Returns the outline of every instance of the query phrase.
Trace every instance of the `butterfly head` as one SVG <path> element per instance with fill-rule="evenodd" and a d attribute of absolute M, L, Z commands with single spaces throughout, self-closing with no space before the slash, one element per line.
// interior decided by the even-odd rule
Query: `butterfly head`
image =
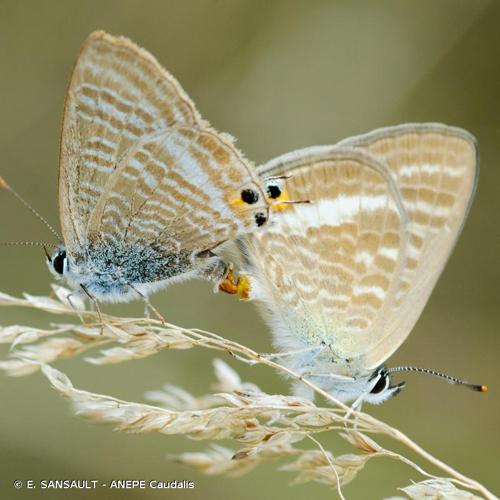
<path fill-rule="evenodd" d="M 50 256 L 47 252 L 47 262 L 49 269 L 53 275 L 60 279 L 68 270 L 68 259 L 65 247 L 64 245 L 59 245 Z"/>
<path fill-rule="evenodd" d="M 392 386 L 391 374 L 385 366 L 385 364 L 376 369 L 368 379 L 366 382 L 365 396 L 362 396 L 362 400 L 372 404 L 379 404 L 384 402 L 398 394 L 405 386 L 405 381 Z"/>
<path fill-rule="evenodd" d="M 323 365 L 321 368 L 324 373 L 315 373 L 315 369 L 319 367 L 316 363 L 316 367 L 309 365 L 314 370 L 307 375 L 309 380 L 324 391 L 328 393 L 336 399 L 346 404 L 353 404 L 353 407 L 358 407 L 361 403 L 366 402 L 372 404 L 380 404 L 390 399 L 399 393 L 405 385 L 405 382 L 394 384 L 392 383 L 391 372 L 385 365 L 381 365 L 372 372 L 365 375 L 351 376 L 339 375 L 328 371 L 328 368 Z M 296 385 L 297 394 L 300 395 L 300 387 Z"/>

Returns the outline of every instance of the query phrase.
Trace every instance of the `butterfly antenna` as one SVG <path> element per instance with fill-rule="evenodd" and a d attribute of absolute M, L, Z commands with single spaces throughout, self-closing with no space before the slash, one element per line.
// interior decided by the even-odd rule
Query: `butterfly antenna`
<path fill-rule="evenodd" d="M 445 380 L 454 385 L 461 385 L 475 391 L 484 393 L 488 391 L 488 385 L 474 384 L 470 383 L 456 377 L 451 376 L 431 369 L 423 368 L 412 366 L 401 366 L 387 369 L 388 373 L 403 372 L 415 372 L 427 374 L 444 379 Z"/>
<path fill-rule="evenodd" d="M 62 243 L 62 238 L 54 228 L 50 225 L 46 219 L 42 216 L 17 192 L 0 176 L 0 188 L 4 188 L 11 192 L 23 205 L 35 215 L 38 219 L 42 221 L 57 238 L 60 243 Z"/>
<path fill-rule="evenodd" d="M 47 247 L 50 247 L 55 248 L 57 245 L 47 243 L 39 242 L 0 242 L 0 246 L 32 246 L 43 247 L 43 248 L 45 255 L 49 262 L 53 262 L 50 254 L 47 249 Z"/>
<path fill-rule="evenodd" d="M 284 175 L 265 177 L 264 179 L 265 183 L 266 181 L 281 180 L 285 180 L 290 178 L 293 177 L 289 174 L 290 175 Z"/>
<path fill-rule="evenodd" d="M 283 201 L 276 201 L 274 202 L 270 205 L 271 207 L 281 205 L 287 205 L 304 204 L 308 204 L 312 202 L 309 200 L 285 200 Z"/>
<path fill-rule="evenodd" d="M 46 247 L 50 247 L 54 248 L 58 246 L 59 245 L 49 243 L 39 242 L 19 241 L 15 241 L 17 242 L 0 242 L 0 246 L 40 246 L 46 249 Z"/>

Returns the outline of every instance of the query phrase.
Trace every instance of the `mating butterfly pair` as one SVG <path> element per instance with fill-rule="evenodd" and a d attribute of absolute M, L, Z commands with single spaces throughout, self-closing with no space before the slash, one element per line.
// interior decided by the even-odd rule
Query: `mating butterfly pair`
<path fill-rule="evenodd" d="M 62 133 L 59 186 L 59 208 L 64 241 L 49 258 L 49 267 L 72 287 L 99 302 L 125 301 L 149 295 L 170 283 L 194 276 L 208 276 L 225 290 L 236 291 L 258 303 L 268 321 L 285 364 L 303 374 L 340 400 L 381 402 L 399 391 L 402 385 L 390 386 L 389 371 L 382 364 L 406 338 L 420 315 L 456 241 L 471 202 L 477 175 L 477 152 L 473 136 L 462 130 L 437 124 L 411 124 L 380 130 L 330 146 L 313 147 L 284 155 L 256 169 L 236 149 L 230 137 L 216 132 L 201 117 L 175 79 L 148 53 L 126 39 L 95 32 L 86 41 L 76 62 L 67 94 Z M 219 253 L 222 244 L 231 240 L 238 250 L 240 281 L 233 283 L 229 266 Z M 310 202 L 284 205 L 288 200 Z"/>

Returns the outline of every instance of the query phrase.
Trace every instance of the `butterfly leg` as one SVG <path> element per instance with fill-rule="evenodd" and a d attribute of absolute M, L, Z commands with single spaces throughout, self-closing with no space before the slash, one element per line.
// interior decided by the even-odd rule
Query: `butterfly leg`
<path fill-rule="evenodd" d="M 345 415 L 345 419 L 348 420 L 354 412 L 358 412 L 361 411 L 363 402 L 365 397 L 368 395 L 368 392 L 364 392 L 351 404 L 349 409 Z M 353 423 L 353 429 L 356 430 L 358 426 L 358 422 L 356 418 Z"/>
<path fill-rule="evenodd" d="M 336 380 L 340 381 L 344 381 L 351 382 L 355 380 L 353 377 L 346 376 L 338 374 L 330 373 L 316 373 L 312 371 L 307 371 L 309 372 L 303 372 L 302 371 L 301 376 L 305 377 L 314 378 L 323 378 Z"/>
<path fill-rule="evenodd" d="M 203 276 L 213 282 L 215 281 L 214 292 L 222 291 L 229 294 L 237 294 L 241 300 L 248 300 L 250 287 L 248 277 L 246 276 L 240 276 L 236 279 L 233 272 L 232 265 L 225 262 L 213 253 L 209 251 L 199 254 L 199 256 L 206 257 L 217 257 L 211 265 L 203 271 Z"/>
<path fill-rule="evenodd" d="M 96 298 L 90 294 L 90 293 L 87 289 L 83 284 L 80 284 L 80 287 L 88 298 L 90 299 L 93 304 L 95 308 L 99 318 L 100 328 L 100 335 L 103 335 L 104 331 L 104 323 L 102 315 Z"/>
<path fill-rule="evenodd" d="M 143 299 L 144 303 L 144 317 L 148 320 L 152 319 L 151 318 L 150 314 L 150 310 L 148 301 Z"/>
<path fill-rule="evenodd" d="M 291 356 L 297 357 L 297 355 L 302 355 L 299 360 L 298 365 L 302 367 L 307 365 L 315 360 L 318 355 L 325 349 L 326 345 L 322 344 L 308 347 L 300 349 L 292 350 L 280 353 L 271 353 L 261 354 L 261 356 L 269 360 L 277 359 L 286 357 Z M 299 375 L 303 376 L 312 372 L 304 372 Z"/>
<path fill-rule="evenodd" d="M 165 318 L 159 312 L 151 303 L 149 300 L 148 296 L 147 296 L 142 293 L 130 283 L 126 284 L 144 301 L 145 307 L 145 315 L 148 320 L 150 319 L 149 311 L 152 311 L 155 315 L 161 322 L 163 324 L 167 323 L 166 322 Z"/>
<path fill-rule="evenodd" d="M 241 356 L 229 349 L 227 349 L 227 353 L 232 357 L 237 360 L 242 362 L 250 366 L 254 366 L 260 362 L 257 360 L 247 358 L 243 356 Z"/>
<path fill-rule="evenodd" d="M 215 283 L 214 290 L 216 292 L 220 290 L 220 285 L 226 280 L 228 275 L 232 272 L 232 265 L 227 263 L 209 249 L 196 254 L 196 258 L 205 260 L 209 258 L 209 262 L 202 266 L 201 275 L 204 278 Z"/>
<path fill-rule="evenodd" d="M 71 298 L 74 295 L 80 294 L 80 290 L 75 290 L 68 294 L 66 298 L 67 301 L 70 306 L 74 311 L 77 315 L 81 323 L 85 325 L 86 321 L 76 306 Z"/>
<path fill-rule="evenodd" d="M 317 346 L 280 353 L 268 353 L 258 354 L 259 358 L 271 361 L 278 359 L 282 357 L 291 356 L 304 353 L 307 353 L 307 357 L 300 359 L 299 364 L 301 366 L 303 366 L 310 362 L 314 360 L 319 353 L 323 350 L 325 346 L 321 345 L 322 346 Z M 239 356 L 232 352 L 228 352 L 231 356 L 251 366 L 260 363 L 256 360 L 252 360 Z"/>

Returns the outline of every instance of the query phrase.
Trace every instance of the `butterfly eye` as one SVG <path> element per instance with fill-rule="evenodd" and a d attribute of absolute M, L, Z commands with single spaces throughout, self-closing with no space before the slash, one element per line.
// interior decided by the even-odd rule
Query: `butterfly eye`
<path fill-rule="evenodd" d="M 275 184 L 269 184 L 267 187 L 267 192 L 269 196 L 269 198 L 273 199 L 277 199 L 281 196 L 282 192 L 279 186 Z"/>
<path fill-rule="evenodd" d="M 385 374 L 381 374 L 377 382 L 370 392 L 372 394 L 378 394 L 385 390 L 388 384 L 387 383 L 387 375 Z"/>
<path fill-rule="evenodd" d="M 241 192 L 241 197 L 242 201 L 248 204 L 254 204 L 258 201 L 259 197 L 258 193 L 255 191 L 251 189 L 246 189 Z"/>
<path fill-rule="evenodd" d="M 66 252 L 64 251 L 59 253 L 53 258 L 52 263 L 54 269 L 58 274 L 62 275 L 64 270 L 64 266 L 66 258 Z"/>

